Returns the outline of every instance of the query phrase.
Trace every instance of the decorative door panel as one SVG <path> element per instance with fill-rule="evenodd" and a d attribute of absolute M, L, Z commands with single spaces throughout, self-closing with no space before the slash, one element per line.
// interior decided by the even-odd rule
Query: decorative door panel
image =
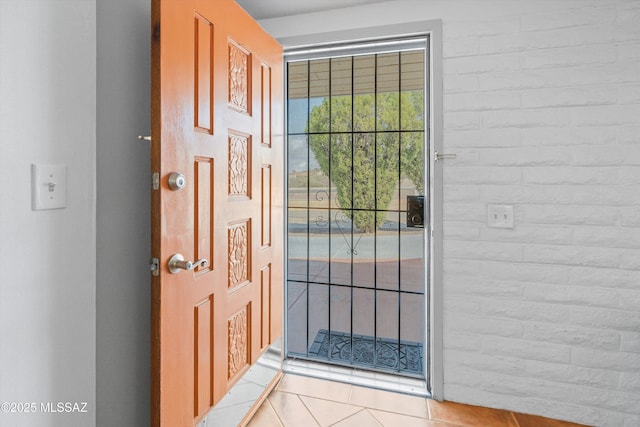
<path fill-rule="evenodd" d="M 251 195 L 251 136 L 235 131 L 229 130 L 229 165 L 228 169 L 229 195 L 234 196 L 244 196 L 250 199 Z"/>
<path fill-rule="evenodd" d="M 195 196 L 194 200 L 195 204 L 194 211 L 195 215 L 194 222 L 194 240 L 195 244 L 194 251 L 196 260 L 204 258 L 212 261 L 206 266 L 202 267 L 198 267 L 198 273 L 210 271 L 214 268 L 213 261 L 215 235 L 214 232 L 214 215 L 215 210 L 214 197 L 214 190 L 215 186 L 214 177 L 214 159 L 201 157 L 196 157 L 194 164 L 195 168 L 194 173 L 194 192 Z"/>
<path fill-rule="evenodd" d="M 194 313 L 194 343 L 195 347 L 194 356 L 194 390 L 195 394 L 194 399 L 194 417 L 203 417 L 213 404 L 212 386 L 213 374 L 213 340 L 212 334 L 214 297 L 212 295 L 195 306 Z"/>
<path fill-rule="evenodd" d="M 228 264 L 229 268 L 228 275 L 228 284 L 229 290 L 233 290 L 238 287 L 251 283 L 251 221 L 248 219 L 232 224 L 228 228 Z"/>
<path fill-rule="evenodd" d="M 236 110 L 249 114 L 251 113 L 250 94 L 251 96 L 251 56 L 249 52 L 234 41 L 229 41 L 229 105 Z"/>
<path fill-rule="evenodd" d="M 196 129 L 213 134 L 213 125 L 214 109 L 213 100 L 214 90 L 213 86 L 214 58 L 213 52 L 214 38 L 214 29 L 213 24 L 203 17 L 196 13 L 195 20 L 195 65 L 194 69 L 195 73 L 194 81 L 195 85 L 194 98 L 194 125 Z"/>
<path fill-rule="evenodd" d="M 240 373 L 248 367 L 251 361 L 251 342 L 250 337 L 251 335 L 250 324 L 251 302 L 248 305 L 233 315 L 228 322 L 228 376 L 227 378 L 229 382 L 233 381 Z"/>
<path fill-rule="evenodd" d="M 261 143 L 269 147 L 271 146 L 272 127 L 271 112 L 272 101 L 271 96 L 271 68 L 266 64 L 261 64 L 261 123 L 262 127 L 261 132 Z"/>
<path fill-rule="evenodd" d="M 272 287 L 271 276 L 271 264 L 269 264 L 262 268 L 260 272 L 261 296 L 261 333 L 260 348 L 262 349 L 272 343 L 271 336 L 271 319 L 272 315 L 271 298 Z"/>
<path fill-rule="evenodd" d="M 271 246 L 271 222 L 272 200 L 271 189 L 272 191 L 272 170 L 271 165 L 263 165 L 261 169 L 261 197 L 262 195 L 261 218 L 262 223 L 261 230 L 261 246 L 264 248 Z"/>
<path fill-rule="evenodd" d="M 283 191 L 282 180 L 283 134 L 274 130 L 283 128 L 282 73 L 282 49 L 232 0 L 152 0 L 152 172 L 157 175 L 158 187 L 152 191 L 152 257 L 158 258 L 160 266 L 152 277 L 152 425 L 185 426 L 197 424 L 242 376 L 268 346 L 281 336 L 283 229 Z M 183 175 L 184 185 L 176 186 L 175 174 Z"/>

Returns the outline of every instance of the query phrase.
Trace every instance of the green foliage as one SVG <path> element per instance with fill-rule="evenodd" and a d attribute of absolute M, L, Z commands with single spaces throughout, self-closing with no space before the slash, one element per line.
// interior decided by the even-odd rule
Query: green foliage
<path fill-rule="evenodd" d="M 419 191 L 423 192 L 423 160 L 424 102 L 423 91 L 410 92 L 395 92 L 376 94 L 371 94 L 326 98 L 311 111 L 308 128 L 310 134 L 310 147 L 324 174 L 329 176 L 337 191 L 337 201 L 344 213 L 351 218 L 358 229 L 363 232 L 372 232 L 384 222 L 386 212 L 375 213 L 375 209 L 384 210 L 388 208 L 400 175 L 411 180 Z M 400 173 L 398 162 L 399 150 L 400 154 Z M 399 133 L 397 131 L 419 131 Z"/>

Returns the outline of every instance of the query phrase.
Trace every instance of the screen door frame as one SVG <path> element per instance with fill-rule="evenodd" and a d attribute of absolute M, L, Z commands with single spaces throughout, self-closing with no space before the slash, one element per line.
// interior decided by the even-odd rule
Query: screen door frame
<path fill-rule="evenodd" d="M 386 45 L 392 50 L 394 41 L 425 38 L 427 61 L 425 92 L 426 91 L 425 155 L 426 183 L 425 192 L 428 196 L 428 221 L 425 225 L 425 278 L 426 282 L 425 333 L 425 381 L 376 372 L 372 373 L 317 362 L 303 361 L 287 358 L 284 362 L 284 371 L 389 390 L 432 397 L 437 400 L 443 400 L 443 345 L 442 244 L 443 240 L 442 231 L 443 194 L 442 187 L 442 161 L 436 161 L 435 152 L 442 152 L 443 126 L 442 52 L 442 20 L 434 20 L 322 33 L 282 38 L 278 40 L 283 46 L 285 64 L 293 58 L 326 57 L 329 50 L 337 56 L 355 48 L 361 53 L 383 51 Z M 285 327 L 285 355 L 287 346 L 286 325 Z M 285 326 L 287 310 L 283 310 Z M 287 127 L 285 110 L 285 132 Z M 285 146 L 285 162 L 287 157 Z M 287 273 L 285 264 L 285 278 Z"/>

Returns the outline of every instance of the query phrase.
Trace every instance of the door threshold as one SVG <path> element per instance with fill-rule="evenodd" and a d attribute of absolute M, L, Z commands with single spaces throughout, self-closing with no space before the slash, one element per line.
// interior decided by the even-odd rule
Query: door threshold
<path fill-rule="evenodd" d="M 385 373 L 366 371 L 340 366 L 331 365 L 307 360 L 285 359 L 283 363 L 283 372 L 293 374 L 360 386 L 421 397 L 431 398 L 431 394 L 428 389 L 426 380 L 404 377 Z"/>

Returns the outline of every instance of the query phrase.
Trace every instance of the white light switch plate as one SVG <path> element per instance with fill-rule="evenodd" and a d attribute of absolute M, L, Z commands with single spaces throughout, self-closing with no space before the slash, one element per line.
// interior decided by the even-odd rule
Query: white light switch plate
<path fill-rule="evenodd" d="M 514 228 L 514 207 L 511 205 L 488 205 L 487 214 L 487 223 L 488 227 L 495 228 Z"/>
<path fill-rule="evenodd" d="M 58 209 L 66 207 L 66 165 L 44 165 L 32 164 L 32 206 L 33 210 L 37 210 Z"/>

